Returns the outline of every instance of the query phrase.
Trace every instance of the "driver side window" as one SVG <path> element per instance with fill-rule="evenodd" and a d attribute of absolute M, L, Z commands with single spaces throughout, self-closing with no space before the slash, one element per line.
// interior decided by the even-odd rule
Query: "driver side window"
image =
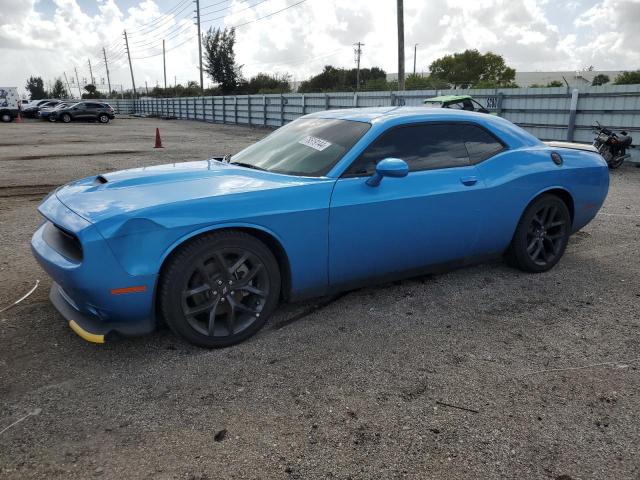
<path fill-rule="evenodd" d="M 451 124 L 421 124 L 402 126 L 390 129 L 375 140 L 354 162 L 345 173 L 345 176 L 367 176 L 374 173 L 376 164 L 381 160 L 391 157 L 401 159 L 408 163 L 409 172 L 435 169 L 466 166 L 470 165 L 469 155 L 465 146 L 461 129 L 463 125 Z"/>

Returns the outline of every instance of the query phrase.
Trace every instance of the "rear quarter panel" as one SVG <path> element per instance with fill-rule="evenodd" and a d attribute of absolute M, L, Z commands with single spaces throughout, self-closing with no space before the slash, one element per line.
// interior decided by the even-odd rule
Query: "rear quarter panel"
<path fill-rule="evenodd" d="M 595 216 L 605 200 L 608 191 L 609 179 L 607 165 L 597 153 L 559 148 L 554 149 L 540 146 L 508 150 L 477 165 L 478 171 L 485 184 L 484 203 L 486 207 L 485 222 L 481 236 L 480 250 L 493 253 L 503 252 L 509 244 L 521 215 L 532 200 L 546 191 L 560 189 L 569 193 L 574 201 L 573 232 L 582 228 Z M 558 166 L 551 159 L 551 154 L 554 150 L 563 157 L 563 164 Z"/>

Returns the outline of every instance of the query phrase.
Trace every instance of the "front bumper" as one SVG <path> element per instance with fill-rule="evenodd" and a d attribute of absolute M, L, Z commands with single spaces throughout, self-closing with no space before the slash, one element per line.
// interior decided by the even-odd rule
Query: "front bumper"
<path fill-rule="evenodd" d="M 154 330 L 155 326 L 155 322 L 150 318 L 134 322 L 105 322 L 95 315 L 80 312 L 72 302 L 73 302 L 59 285 L 54 282 L 51 288 L 49 298 L 53 305 L 68 323 L 70 328 L 79 336 L 90 343 L 102 344 L 118 335 L 127 336 L 137 336 L 147 334 Z"/>
<path fill-rule="evenodd" d="M 54 195 L 50 195 L 38 209 L 49 219 L 34 234 L 31 241 L 32 252 L 38 262 L 54 281 L 50 296 L 52 303 L 78 334 L 87 340 L 99 343 L 112 335 L 133 336 L 149 333 L 155 329 L 154 291 L 157 275 L 129 275 L 116 259 L 108 245 L 94 226 L 64 206 Z M 74 234 L 82 245 L 82 257 L 74 259 L 61 249 L 44 234 L 50 222 Z"/>

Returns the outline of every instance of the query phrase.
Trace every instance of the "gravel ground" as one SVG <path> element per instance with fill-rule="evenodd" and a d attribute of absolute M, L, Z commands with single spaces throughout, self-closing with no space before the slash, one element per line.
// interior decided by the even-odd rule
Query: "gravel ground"
<path fill-rule="evenodd" d="M 28 240 L 40 221 L 36 208 L 43 195 L 57 185 L 82 176 L 129 167 L 205 158 L 237 150 L 264 136 L 265 131 L 239 127 L 147 119 L 119 119 L 109 125 L 28 123 L 0 125 L 0 308 L 14 301 L 40 279 L 40 288 L 22 304 L 0 315 L 0 477 L 14 479 L 47 478 L 254 479 L 483 478 L 621 479 L 640 478 L 640 348 L 639 284 L 640 262 L 640 169 L 625 167 L 611 174 L 611 190 L 605 207 L 591 224 L 573 236 L 562 262 L 548 274 L 532 275 L 513 270 L 498 262 L 351 292 L 337 299 L 282 306 L 262 332 L 245 343 L 225 350 L 207 351 L 187 345 L 164 329 L 146 337 L 94 346 L 76 337 L 46 300 L 50 282 L 31 257 Z M 155 127 L 160 127 L 165 149 L 152 150 Z"/>

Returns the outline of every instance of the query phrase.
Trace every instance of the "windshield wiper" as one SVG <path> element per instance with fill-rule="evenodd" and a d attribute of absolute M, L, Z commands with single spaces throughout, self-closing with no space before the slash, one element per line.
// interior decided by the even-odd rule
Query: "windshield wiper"
<path fill-rule="evenodd" d="M 253 169 L 263 171 L 267 171 L 267 170 L 261 167 L 256 166 L 252 164 L 240 162 L 228 162 L 232 165 Z"/>

